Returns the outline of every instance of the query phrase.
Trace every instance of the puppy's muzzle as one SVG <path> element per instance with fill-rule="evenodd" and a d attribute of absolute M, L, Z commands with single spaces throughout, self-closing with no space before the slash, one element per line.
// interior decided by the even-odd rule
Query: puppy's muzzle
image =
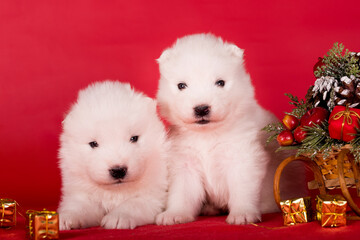
<path fill-rule="evenodd" d="M 120 167 L 116 166 L 116 167 L 109 169 L 109 173 L 111 176 L 113 178 L 117 180 L 122 179 L 124 179 L 127 173 L 127 167 Z"/>
<path fill-rule="evenodd" d="M 195 117 L 200 118 L 204 117 L 208 115 L 209 115 L 210 111 L 210 109 L 211 107 L 207 105 L 199 105 L 195 107 L 194 106 L 194 111 Z"/>

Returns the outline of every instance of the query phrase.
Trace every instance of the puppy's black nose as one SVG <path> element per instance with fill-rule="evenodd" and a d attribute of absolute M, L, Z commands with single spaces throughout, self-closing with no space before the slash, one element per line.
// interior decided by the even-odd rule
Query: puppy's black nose
<path fill-rule="evenodd" d="M 203 117 L 209 114 L 210 112 L 210 106 L 206 105 L 199 105 L 195 107 L 194 108 L 195 116 L 198 117 Z"/>
<path fill-rule="evenodd" d="M 109 172 L 111 176 L 115 179 L 121 179 L 125 178 L 125 177 L 127 173 L 127 167 L 116 167 L 109 169 Z"/>

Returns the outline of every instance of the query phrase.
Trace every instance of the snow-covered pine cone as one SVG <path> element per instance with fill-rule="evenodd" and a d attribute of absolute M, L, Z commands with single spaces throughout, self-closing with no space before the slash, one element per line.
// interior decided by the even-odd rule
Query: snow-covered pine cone
<path fill-rule="evenodd" d="M 321 77 L 316 80 L 314 86 L 310 87 L 306 97 L 307 102 L 317 107 L 323 107 L 332 110 L 336 105 L 340 105 L 344 106 L 348 105 L 352 108 L 360 108 L 360 80 L 354 76 L 349 77 L 345 76 L 338 80 L 333 77 L 325 76 L 327 77 Z"/>
<path fill-rule="evenodd" d="M 356 90 L 358 87 L 359 83 L 359 79 L 356 79 L 355 76 L 351 76 L 350 78 L 346 76 L 345 76 L 341 78 L 341 80 L 342 86 L 339 87 L 334 89 L 336 94 L 336 100 L 335 98 L 336 105 L 340 105 L 345 106 L 349 103 L 349 107 L 354 108 L 359 107 L 360 101 L 359 96 L 356 95 Z"/>
<path fill-rule="evenodd" d="M 338 87 L 338 82 L 334 77 L 330 77 L 326 76 L 328 77 L 321 77 L 316 80 L 314 85 L 310 87 L 306 96 L 306 101 L 316 107 L 333 108 L 334 106 L 333 95 L 335 94 L 334 89 Z"/>

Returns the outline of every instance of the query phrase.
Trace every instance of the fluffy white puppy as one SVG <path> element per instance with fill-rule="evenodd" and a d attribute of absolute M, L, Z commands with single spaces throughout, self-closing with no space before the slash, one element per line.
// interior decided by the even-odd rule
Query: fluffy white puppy
<path fill-rule="evenodd" d="M 155 101 L 131 89 L 130 85 L 117 82 L 106 81 L 93 84 L 79 92 L 78 98 L 63 122 L 63 131 L 61 135 L 61 146 L 59 151 L 60 165 L 62 177 L 62 197 L 59 208 L 60 224 L 60 230 L 91 227 L 100 225 L 109 229 L 118 228 L 125 229 L 155 222 L 155 216 L 165 208 L 167 184 L 167 169 L 164 156 L 166 148 L 165 144 L 166 134 L 162 123 L 157 116 Z"/>
<path fill-rule="evenodd" d="M 208 213 L 215 213 L 219 210 L 227 209 L 229 213 L 226 221 L 231 224 L 242 224 L 260 221 L 262 213 L 274 212 L 278 210 L 273 197 L 273 178 L 276 167 L 281 159 L 275 157 L 273 147 L 265 148 L 266 134 L 261 129 L 267 124 L 278 120 L 270 113 L 260 107 L 254 97 L 254 90 L 250 78 L 243 65 L 243 50 L 238 47 L 210 34 L 195 34 L 178 39 L 172 47 L 164 51 L 158 60 L 160 69 L 160 79 L 157 97 L 161 113 L 170 124 L 171 155 L 169 197 L 166 211 L 159 215 L 156 220 L 157 224 L 163 224 L 167 225 L 192 221 L 202 211 Z"/>

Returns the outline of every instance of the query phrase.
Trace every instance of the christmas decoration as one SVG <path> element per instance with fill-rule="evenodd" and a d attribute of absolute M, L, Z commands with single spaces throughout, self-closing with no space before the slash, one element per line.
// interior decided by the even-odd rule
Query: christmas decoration
<path fill-rule="evenodd" d="M 317 219 L 323 228 L 324 227 L 336 227 L 345 226 L 346 224 L 346 213 L 347 201 L 340 195 L 318 195 L 316 198 L 316 207 Z"/>
<path fill-rule="evenodd" d="M 347 107 L 340 106 L 336 106 L 333 110 L 330 116 L 329 123 L 329 133 L 330 137 L 334 139 L 338 139 L 343 141 L 348 142 L 354 139 L 358 128 L 359 130 L 360 109 L 356 109 Z"/>
<path fill-rule="evenodd" d="M 297 149 L 296 156 L 303 155 L 314 159 L 317 154 L 321 154 L 325 159 L 335 149 L 340 149 L 349 143 L 351 147 L 350 152 L 354 155 L 356 162 L 360 162 L 360 137 L 358 118 L 354 113 L 360 109 L 360 53 L 355 53 L 348 50 L 341 44 L 335 43 L 332 49 L 314 65 L 314 74 L 317 78 L 313 86 L 310 86 L 304 100 L 290 94 L 286 94 L 290 100 L 290 104 L 294 106 L 291 112 L 287 112 L 281 124 L 275 123 L 265 126 L 264 130 L 272 134 L 268 138 L 267 143 L 276 138 L 280 146 L 278 150 Z M 336 114 L 340 106 L 344 108 L 349 107 L 351 111 L 342 110 L 343 114 Z M 300 119 L 300 125 L 296 127 L 296 123 L 292 123 L 291 119 Z M 330 111 L 333 114 L 329 117 Z M 291 143 L 291 135 L 293 139 Z M 287 131 L 285 135 L 284 130 Z"/>
<path fill-rule="evenodd" d="M 317 68 L 314 72 L 315 76 L 318 78 L 322 76 L 329 76 L 334 78 L 339 79 L 344 76 L 351 76 L 349 75 L 359 76 L 360 72 L 359 65 L 359 53 L 353 53 L 346 49 L 344 45 L 340 43 L 335 43 L 332 49 L 329 50 L 322 60 L 323 65 Z"/>
<path fill-rule="evenodd" d="M 306 132 L 303 128 L 303 126 L 298 126 L 294 131 L 293 136 L 294 134 L 295 141 L 298 143 L 302 143 L 306 136 Z"/>
<path fill-rule="evenodd" d="M 280 203 L 281 209 L 283 213 L 284 223 L 284 225 L 294 225 L 296 224 L 309 222 L 311 219 L 311 201 L 310 197 L 306 197 L 304 198 L 298 198 L 289 200 L 281 201 Z"/>
<path fill-rule="evenodd" d="M 360 53 L 352 53 L 341 44 L 335 43 L 328 53 L 316 63 L 314 74 L 316 78 L 314 85 L 310 86 L 304 100 L 290 94 L 286 94 L 294 108 L 285 114 L 300 119 L 300 125 L 294 129 L 282 123 L 270 123 L 262 129 L 270 133 L 267 144 L 275 138 L 279 140 L 285 129 L 287 136 L 292 135 L 295 140 L 290 144 L 285 145 L 283 141 L 279 141 L 279 147 L 276 151 L 287 150 L 296 150 L 296 154 L 287 158 L 279 165 L 274 178 L 274 192 L 275 200 L 280 206 L 279 181 L 281 172 L 286 165 L 293 161 L 301 161 L 313 171 L 315 180 L 308 187 L 320 189 L 321 194 L 325 194 L 328 189 L 340 188 L 342 193 L 352 210 L 360 217 L 360 209 L 352 198 L 347 188 L 351 187 L 356 188 L 358 196 L 360 196 L 360 171 L 359 167 L 360 157 Z M 331 217 L 326 211 L 319 211 L 323 226 L 338 226 L 342 224 L 335 221 L 346 218 L 335 214 Z"/>
<path fill-rule="evenodd" d="M 292 132 L 289 130 L 285 130 L 278 134 L 277 139 L 278 143 L 282 146 L 288 146 L 293 144 L 294 140 L 294 138 Z"/>
<path fill-rule="evenodd" d="M 315 107 L 319 106 L 327 108 L 331 111 L 336 105 L 340 105 L 344 106 L 348 105 L 353 108 L 356 107 L 360 108 L 360 84 L 359 53 L 352 53 L 345 49 L 343 44 L 335 43 L 333 48 L 321 59 L 321 62 L 316 64 L 316 69 L 314 73 L 317 78 L 315 82 L 314 86 L 310 87 L 306 98 L 307 102 L 315 106 Z"/>
<path fill-rule="evenodd" d="M 44 209 L 43 211 L 28 210 L 26 213 L 26 219 L 27 235 L 31 240 L 50 239 L 59 239 L 59 224 L 58 213 L 54 211 L 48 211 Z"/>
<path fill-rule="evenodd" d="M 0 227 L 5 228 L 12 227 L 16 225 L 16 203 L 14 200 L 10 199 L 0 199 Z"/>
<path fill-rule="evenodd" d="M 318 60 L 313 67 L 314 76 L 316 77 L 316 76 L 315 72 L 319 69 L 318 68 L 322 69 L 320 68 L 324 65 L 323 60 L 323 58 L 319 57 Z"/>
<path fill-rule="evenodd" d="M 295 129 L 299 124 L 299 119 L 292 115 L 290 115 L 286 114 L 283 119 L 282 122 L 286 128 L 286 129 L 291 130 Z"/>
<path fill-rule="evenodd" d="M 300 122 L 300 126 L 310 126 L 319 125 L 326 121 L 327 120 L 329 115 L 329 111 L 324 108 L 320 107 L 316 107 L 309 110 L 301 117 Z"/>

